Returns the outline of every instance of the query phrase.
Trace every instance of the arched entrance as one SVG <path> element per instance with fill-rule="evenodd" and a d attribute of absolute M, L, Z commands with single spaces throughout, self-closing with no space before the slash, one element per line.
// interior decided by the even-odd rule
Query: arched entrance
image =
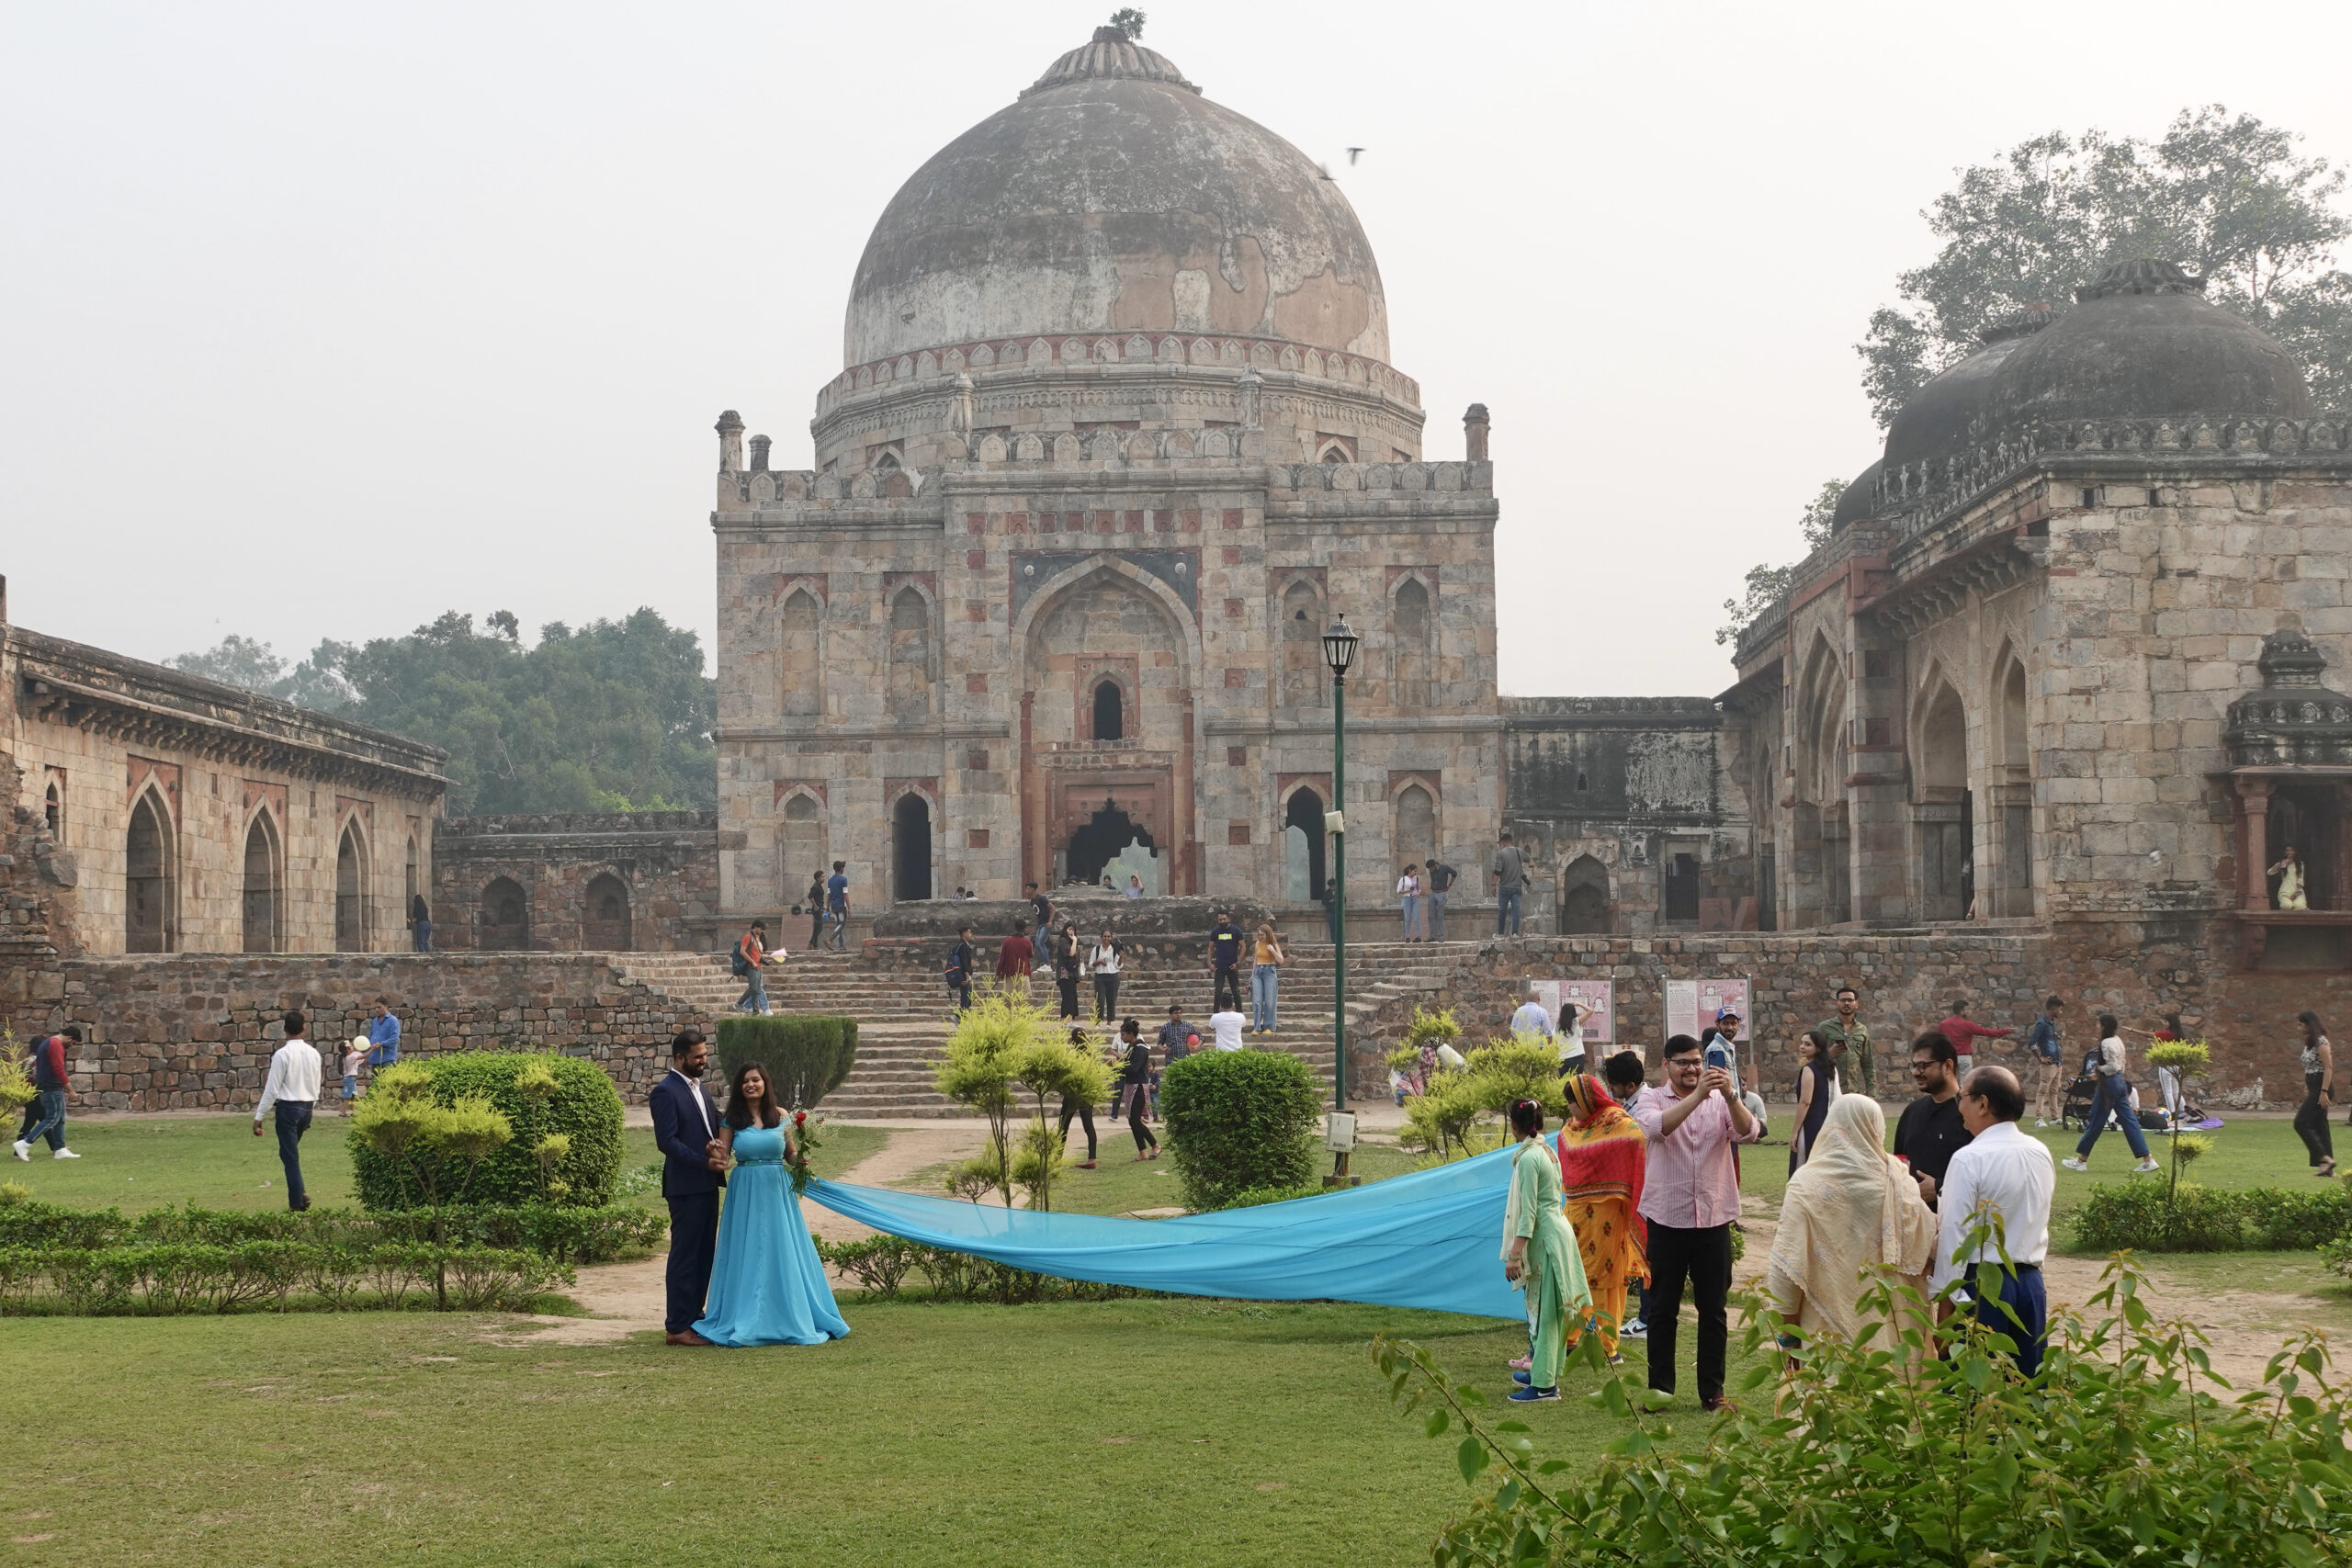
<path fill-rule="evenodd" d="M 1105 869 L 1133 845 L 1156 856 L 1157 847 L 1148 829 L 1109 798 L 1070 839 L 1067 852 L 1067 874 L 1071 882 L 1100 883 Z"/>
<path fill-rule="evenodd" d="M 1599 860 L 1589 854 L 1577 856 L 1565 872 L 1559 905 L 1558 928 L 1561 934 L 1606 934 L 1611 928 L 1607 871 Z"/>
<path fill-rule="evenodd" d="M 265 812 L 257 814 L 250 826 L 245 841 L 242 894 L 243 951 L 249 953 L 273 953 L 278 951 L 278 905 L 280 856 L 268 815 Z"/>
<path fill-rule="evenodd" d="M 488 951 L 526 951 L 530 944 L 527 902 L 523 887 L 514 880 L 503 876 L 493 879 L 483 890 L 479 907 L 480 948 Z"/>
<path fill-rule="evenodd" d="M 625 952 L 633 950 L 630 899 L 626 885 L 614 874 L 601 873 L 587 885 L 583 922 L 583 946 L 590 951 Z"/>
<path fill-rule="evenodd" d="M 930 804 L 918 793 L 910 792 L 899 798 L 893 809 L 892 830 L 893 899 L 897 901 L 926 900 L 933 897 L 933 850 Z"/>
<path fill-rule="evenodd" d="M 125 951 L 135 954 L 172 952 L 174 931 L 172 917 L 174 859 L 170 827 L 153 791 L 142 794 L 132 810 L 126 838 Z"/>
<path fill-rule="evenodd" d="M 1317 791 L 1304 786 L 1293 792 L 1287 806 L 1284 831 L 1284 900 L 1295 904 L 1315 900 L 1326 879 L 1325 805 Z"/>
<path fill-rule="evenodd" d="M 368 920 L 364 857 L 355 824 L 347 824 L 339 840 L 336 869 L 335 949 L 341 953 L 368 950 Z"/>

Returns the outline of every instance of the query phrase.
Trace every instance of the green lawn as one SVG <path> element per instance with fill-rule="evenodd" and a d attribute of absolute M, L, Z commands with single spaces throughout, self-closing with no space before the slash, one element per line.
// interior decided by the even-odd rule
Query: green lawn
<path fill-rule="evenodd" d="M 283 1207 L 285 1192 L 274 1134 L 254 1139 L 249 1115 L 233 1113 L 69 1122 L 70 1145 L 83 1159 L 59 1162 L 38 1147 L 30 1163 L 0 1163 L 0 1180 L 20 1181 L 38 1200 L 78 1207 L 119 1206 L 126 1212 L 186 1203 L 227 1211 Z M 348 1205 L 356 1201 L 342 1116 L 318 1116 L 303 1143 L 304 1182 L 319 1206 Z M 837 1175 L 882 1147 L 888 1134 L 872 1128 L 837 1126 L 830 1129 L 815 1161 L 820 1173 Z M 626 1132 L 624 1170 L 651 1163 L 659 1158 L 650 1129 L 633 1128 Z M 658 1206 L 658 1193 L 646 1193 L 633 1201 Z"/>
<path fill-rule="evenodd" d="M 1028 1308 L 849 1302 L 850 1338 L 827 1348 L 687 1352 L 644 1337 L 609 1348 L 503 1348 L 481 1337 L 500 1320 L 418 1314 L 11 1321 L 0 1337 L 0 1373 L 13 1388 L 53 1390 L 0 1441 L 0 1540 L 39 1540 L 39 1562 L 187 1564 L 717 1564 L 773 1560 L 811 1564 L 1211 1564 L 1392 1563 L 1419 1559 L 1433 1525 L 1466 1501 L 1451 1449 L 1393 1416 L 1366 1347 L 1380 1329 L 1407 1331 L 1496 1395 L 1524 1331 L 1476 1319 L 1374 1307 L 1145 1300 Z M 1573 1396 L 1594 1380 L 1577 1369 L 1569 1399 L 1529 1412 L 1548 1457 L 1586 1457 L 1622 1428 Z M 1698 1423 L 1686 1369 L 1680 1425 Z"/>

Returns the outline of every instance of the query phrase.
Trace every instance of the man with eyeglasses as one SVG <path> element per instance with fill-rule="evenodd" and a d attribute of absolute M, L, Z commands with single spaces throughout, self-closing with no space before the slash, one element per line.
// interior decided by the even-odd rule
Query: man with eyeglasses
<path fill-rule="evenodd" d="M 1902 1113 L 1896 1126 L 1893 1153 L 1905 1161 L 1930 1209 L 1938 1207 L 1939 1190 L 1954 1154 L 1968 1145 L 1972 1136 L 1958 1104 L 1960 1087 L 1956 1051 L 1949 1038 L 1932 1030 L 1918 1036 L 1912 1044 L 1911 1069 L 1919 1095 Z"/>
<path fill-rule="evenodd" d="M 1949 1202 L 1942 1204 L 1932 1285 L 1938 1290 L 1960 1279 L 1966 1293 L 1955 1305 L 1973 1312 L 1994 1333 L 2009 1338 L 2019 1371 L 2032 1378 L 2041 1369 L 2046 1343 L 2046 1300 L 2041 1269 L 2047 1253 L 2054 1183 L 2054 1167 L 2046 1145 L 2024 1135 L 2018 1124 L 2026 1109 L 2025 1096 L 2015 1076 L 2002 1066 L 1988 1066 L 1971 1072 L 1956 1102 L 1972 1141 L 1951 1159 L 1947 1175 Z M 1973 1278 L 1978 1265 L 1987 1261 L 1999 1269 L 1996 1297 L 1979 1293 Z M 1971 1247 L 1971 1237 L 1986 1229 L 1993 1235 Z"/>
<path fill-rule="evenodd" d="M 1711 1412 L 1724 1405 L 1727 1337 L 1726 1303 L 1732 1279 L 1731 1224 L 1739 1212 L 1739 1181 L 1733 1145 L 1757 1140 L 1763 1131 L 1743 1102 L 1732 1068 L 1708 1066 L 1699 1040 L 1676 1034 L 1666 1044 L 1666 1084 L 1639 1097 L 1632 1112 L 1646 1135 L 1646 1168 L 1639 1209 L 1647 1227 L 1647 1255 L 1653 1276 L 1645 1315 L 1649 1387 L 1660 1403 L 1675 1392 L 1677 1325 L 1686 1283 L 1695 1298 L 1698 1315 L 1696 1370 L 1702 1406 Z"/>

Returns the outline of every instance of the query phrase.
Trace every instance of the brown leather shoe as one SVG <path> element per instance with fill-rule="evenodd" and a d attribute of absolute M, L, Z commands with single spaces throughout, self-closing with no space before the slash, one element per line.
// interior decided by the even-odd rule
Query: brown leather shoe
<path fill-rule="evenodd" d="M 665 1335 L 665 1343 L 675 1346 L 714 1348 L 716 1343 L 689 1329 Z"/>

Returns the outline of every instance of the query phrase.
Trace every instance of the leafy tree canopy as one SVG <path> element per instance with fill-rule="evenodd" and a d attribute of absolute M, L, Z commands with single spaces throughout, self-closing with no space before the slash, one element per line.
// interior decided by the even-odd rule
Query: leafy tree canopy
<path fill-rule="evenodd" d="M 1782 566 L 1758 565 L 1747 571 L 1742 597 L 1724 601 L 1726 622 L 1714 633 L 1717 645 L 1731 643 L 1774 602 L 1788 591 L 1797 562 Z M 1808 555 L 1829 541 L 1832 520 L 1847 483 L 1840 479 L 1827 479 L 1806 504 L 1799 519 L 1799 531 Z"/>
<path fill-rule="evenodd" d="M 171 659 L 170 665 L 426 741 L 449 751 L 450 813 L 707 808 L 715 806 L 715 693 L 695 632 L 669 626 L 657 611 L 642 607 L 622 621 L 595 620 L 577 632 L 560 621 L 542 626 L 537 645 L 525 648 L 514 615 L 496 611 L 479 630 L 471 615 L 451 611 L 404 637 L 352 644 L 325 640 L 292 668 L 266 643 L 232 635 L 212 649 Z"/>
<path fill-rule="evenodd" d="M 2114 262 L 2143 257 L 2168 259 L 2208 279 L 2207 297 L 2258 323 L 2299 360 L 2323 405 L 2352 403 L 2352 276 L 2334 265 L 2335 248 L 2352 228 L 2336 206 L 2346 176 L 2324 161 L 2298 155 L 2296 135 L 2213 104 L 2180 113 L 2159 139 L 2115 138 L 2095 130 L 2073 138 L 2056 130 L 2019 144 L 1995 163 L 1961 169 L 1958 183 L 1922 214 L 1943 246 L 1931 263 L 1899 276 L 1901 304 L 1878 308 L 1860 345 L 1864 387 L 1882 426 L 1926 380 L 1974 349 L 1984 327 L 2030 305 L 2070 308 L 2076 289 Z"/>

